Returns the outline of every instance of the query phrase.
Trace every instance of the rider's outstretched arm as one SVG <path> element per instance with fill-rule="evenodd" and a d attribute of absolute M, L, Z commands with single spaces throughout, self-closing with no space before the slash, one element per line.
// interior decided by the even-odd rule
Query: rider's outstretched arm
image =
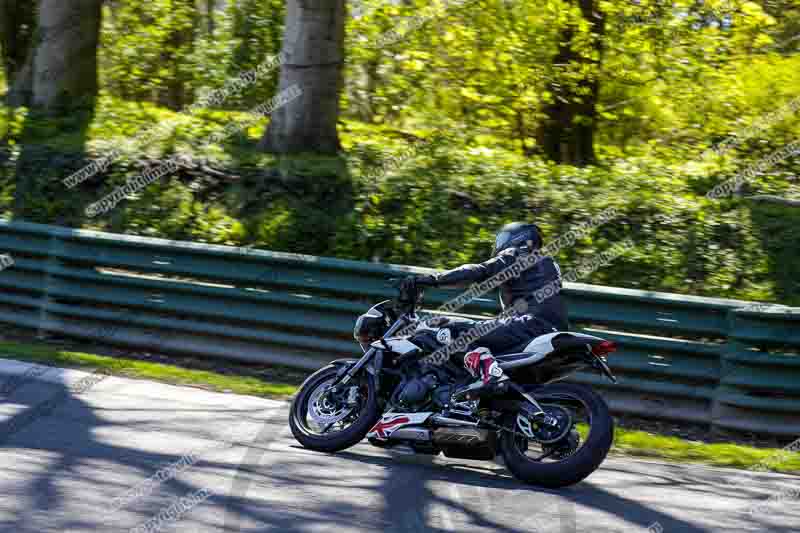
<path fill-rule="evenodd" d="M 509 249 L 500 253 L 496 256 L 480 264 L 466 264 L 440 274 L 428 276 L 422 276 L 417 278 L 419 284 L 438 287 L 461 287 L 466 286 L 472 283 L 484 281 L 510 266 L 516 261 L 517 253 L 515 249 Z"/>

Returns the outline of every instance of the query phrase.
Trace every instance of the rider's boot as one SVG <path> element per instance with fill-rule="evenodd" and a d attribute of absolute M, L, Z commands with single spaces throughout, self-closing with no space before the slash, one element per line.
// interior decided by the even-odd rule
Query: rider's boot
<path fill-rule="evenodd" d="M 488 348 L 483 347 L 479 347 L 467 353 L 464 357 L 464 365 L 468 372 L 474 377 L 479 379 L 462 389 L 456 393 L 459 398 L 463 398 L 469 396 L 478 396 L 483 392 L 490 390 L 504 381 L 508 380 L 508 378 L 498 364 Z"/>

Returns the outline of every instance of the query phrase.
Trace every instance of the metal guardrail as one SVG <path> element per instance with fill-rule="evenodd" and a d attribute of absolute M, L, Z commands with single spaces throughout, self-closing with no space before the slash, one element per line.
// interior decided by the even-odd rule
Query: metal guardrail
<path fill-rule="evenodd" d="M 333 358 L 352 355 L 359 350 L 351 335 L 354 319 L 371 304 L 394 295 L 385 278 L 430 269 L 369 263 L 71 229 L 29 223 L 0 221 L 0 253 L 12 254 L 15 265 L 0 272 L 0 322 L 49 333 L 138 348 L 315 369 Z M 748 302 L 567 283 L 565 293 L 569 302 L 571 319 L 577 330 L 598 333 L 621 344 L 610 361 L 621 382 L 613 387 L 594 374 L 577 374 L 574 380 L 595 385 L 616 412 L 707 424 L 722 428 L 788 436 L 800 435 L 800 309 L 747 310 Z M 495 301 L 483 297 L 464 309 L 465 313 L 491 315 L 499 312 Z M 426 302 L 431 310 L 456 293 L 448 291 L 429 291 Z"/>

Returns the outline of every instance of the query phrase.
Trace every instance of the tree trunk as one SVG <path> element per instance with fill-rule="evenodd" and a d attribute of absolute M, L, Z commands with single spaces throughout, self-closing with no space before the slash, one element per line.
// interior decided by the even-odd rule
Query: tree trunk
<path fill-rule="evenodd" d="M 182 23 L 180 27 L 173 29 L 167 41 L 167 45 L 161 56 L 162 64 L 171 66 L 172 73 L 166 81 L 166 87 L 160 90 L 158 96 L 159 104 L 176 111 L 181 110 L 190 103 L 191 95 L 186 83 L 187 76 L 182 67 L 182 59 L 185 55 L 184 48 L 193 48 L 195 32 L 199 23 L 199 19 L 194 0 L 182 0 L 182 9 L 186 9 L 191 19 L 188 24 Z"/>
<path fill-rule="evenodd" d="M 0 48 L 2 48 L 3 62 L 8 87 L 7 104 L 12 107 L 26 106 L 30 105 L 32 95 L 33 73 L 32 66 L 34 43 L 34 34 L 36 26 L 36 3 L 32 0 L 0 0 Z"/>
<path fill-rule="evenodd" d="M 339 98 L 343 83 L 345 0 L 287 0 L 287 11 L 282 51 L 285 60 L 281 67 L 279 92 L 296 84 L 302 92 L 300 96 L 274 111 L 270 123 L 262 141 L 262 148 L 270 152 L 283 154 L 305 152 L 336 154 L 340 148 L 337 127 L 339 108 Z"/>
<path fill-rule="evenodd" d="M 79 107 L 92 107 L 98 90 L 97 55 L 100 33 L 102 0 L 41 0 L 38 21 L 38 39 L 33 57 L 33 107 L 52 112 L 60 112 Z"/>
<path fill-rule="evenodd" d="M 553 96 L 553 102 L 546 104 L 543 110 L 546 117 L 540 124 L 536 139 L 540 148 L 547 158 L 556 162 L 582 166 L 595 163 L 594 140 L 597 113 L 596 106 L 599 90 L 598 75 L 605 21 L 597 0 L 578 0 L 582 16 L 591 26 L 593 52 L 596 59 L 578 51 L 574 47 L 573 39 L 576 35 L 578 29 L 571 23 L 562 33 L 558 52 L 553 62 L 557 66 L 566 65 L 573 68 L 578 64 L 593 66 L 574 87 L 555 80 L 548 89 Z"/>

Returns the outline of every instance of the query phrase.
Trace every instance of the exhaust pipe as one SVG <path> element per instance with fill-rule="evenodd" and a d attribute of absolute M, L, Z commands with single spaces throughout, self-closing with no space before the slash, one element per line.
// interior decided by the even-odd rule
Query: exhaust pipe
<path fill-rule="evenodd" d="M 431 433 L 428 429 L 420 427 L 403 427 L 391 433 L 390 440 L 407 440 L 421 442 L 431 442 Z"/>
<path fill-rule="evenodd" d="M 479 426 L 477 422 L 466 421 L 443 416 L 437 415 L 431 417 L 431 421 L 435 424 L 443 426 L 457 426 L 474 427 Z"/>
<path fill-rule="evenodd" d="M 438 445 L 459 446 L 479 446 L 487 443 L 489 439 L 489 431 L 484 429 L 444 427 L 435 430 L 433 433 L 433 442 Z"/>

